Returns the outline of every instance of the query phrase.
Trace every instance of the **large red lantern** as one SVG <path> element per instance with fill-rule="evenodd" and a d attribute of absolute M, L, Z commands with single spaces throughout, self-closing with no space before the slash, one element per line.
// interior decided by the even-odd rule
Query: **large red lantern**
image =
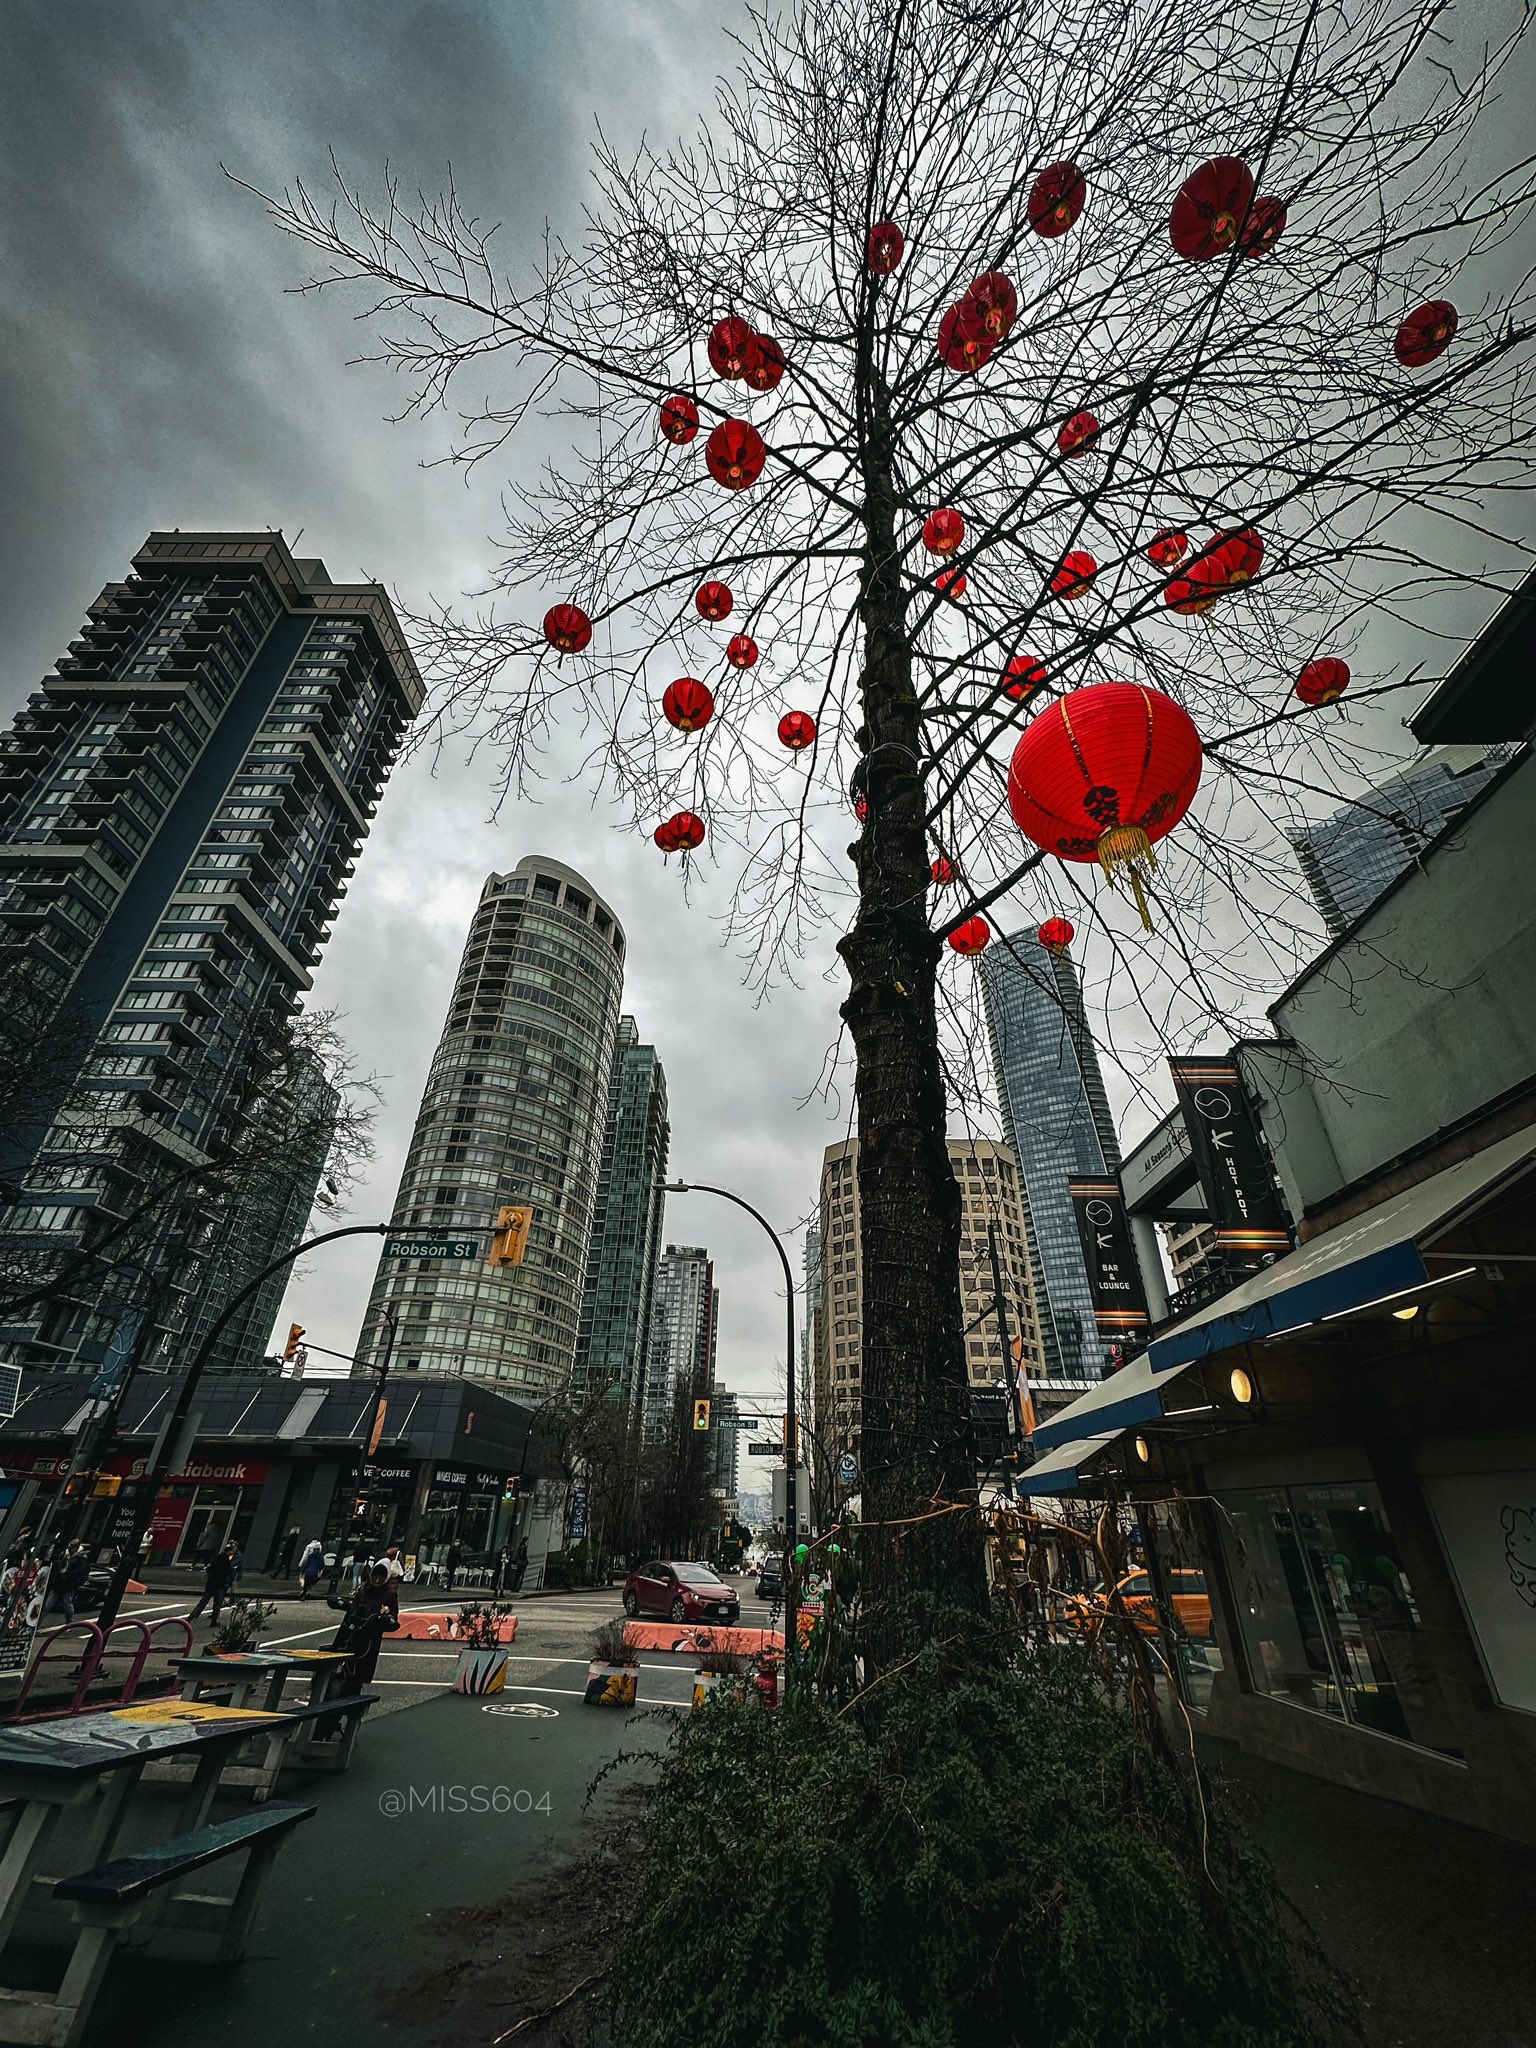
<path fill-rule="evenodd" d="M 931 865 L 930 873 L 934 884 L 940 889 L 950 887 L 958 878 L 958 870 L 947 857 L 940 855 Z"/>
<path fill-rule="evenodd" d="M 559 603 L 549 609 L 544 617 L 543 630 L 546 641 L 561 656 L 582 651 L 590 643 L 592 632 L 591 620 L 582 609 L 572 603 Z"/>
<path fill-rule="evenodd" d="M 883 276 L 891 274 L 900 263 L 904 250 L 904 238 L 901 231 L 893 222 L 883 221 L 872 227 L 867 246 L 867 267 L 872 274 Z"/>
<path fill-rule="evenodd" d="M 1150 928 L 1142 885 L 1157 863 L 1152 846 L 1184 816 L 1199 783 L 1203 757 L 1199 735 L 1187 713 L 1169 698 L 1143 685 L 1111 682 L 1086 686 L 1052 702 L 1034 717 L 1018 742 L 1010 766 L 1008 800 L 1016 824 L 1027 839 L 1065 861 L 1098 862 L 1111 883 L 1126 875 L 1146 927 Z"/>
<path fill-rule="evenodd" d="M 1227 565 L 1217 554 L 1203 553 L 1188 565 L 1183 575 L 1169 581 L 1164 590 L 1164 603 L 1183 616 L 1197 616 L 1208 612 L 1230 587 Z"/>
<path fill-rule="evenodd" d="M 717 580 L 708 580 L 700 586 L 695 596 L 695 606 L 701 617 L 711 621 L 719 621 L 728 616 L 733 606 L 732 594 L 728 586 Z"/>
<path fill-rule="evenodd" d="M 1005 670 L 1006 696 L 1015 701 L 1024 701 L 1038 688 L 1046 682 L 1048 673 L 1044 664 L 1028 653 L 1019 653 L 1011 658 Z"/>
<path fill-rule="evenodd" d="M 1270 252 L 1276 244 L 1286 225 L 1287 210 L 1283 201 L 1272 195 L 1261 195 L 1253 201 L 1245 224 L 1239 234 L 1237 247 L 1240 255 L 1246 258 L 1260 257 Z"/>
<path fill-rule="evenodd" d="M 699 420 L 697 405 L 689 395 L 677 393 L 664 400 L 660 408 L 660 429 L 663 436 L 674 445 L 684 445 L 692 441 L 698 432 Z"/>
<path fill-rule="evenodd" d="M 759 334 L 755 337 L 757 346 L 757 360 L 743 371 L 743 380 L 756 392 L 768 392 L 777 387 L 786 370 L 786 360 L 782 348 L 772 337 Z"/>
<path fill-rule="evenodd" d="M 968 587 L 968 582 L 964 573 L 956 569 L 952 568 L 941 572 L 935 577 L 935 587 L 939 594 L 954 603 L 964 596 Z"/>
<path fill-rule="evenodd" d="M 1086 179 L 1074 163 L 1063 162 L 1047 167 L 1038 175 L 1028 196 L 1027 211 L 1030 226 L 1038 236 L 1048 239 L 1058 237 L 1070 228 L 1081 213 L 1087 194 Z"/>
<path fill-rule="evenodd" d="M 665 855 L 678 850 L 681 842 L 676 837 L 675 820 L 669 819 L 659 824 L 653 832 L 654 843 Z"/>
<path fill-rule="evenodd" d="M 760 352 L 757 337 L 749 323 L 738 317 L 732 316 L 721 320 L 712 329 L 708 343 L 708 355 L 711 365 L 719 376 L 730 381 L 741 380 L 758 361 Z"/>
<path fill-rule="evenodd" d="M 1175 252 L 1189 260 L 1207 260 L 1228 250 L 1236 241 L 1254 196 L 1253 176 L 1241 159 L 1220 156 L 1203 165 L 1188 177 L 1177 195 L 1170 215 L 1169 230 Z"/>
<path fill-rule="evenodd" d="M 1400 326 L 1394 341 L 1394 352 L 1398 361 L 1406 367 L 1422 367 L 1438 358 L 1449 345 L 1457 330 L 1458 314 L 1452 302 L 1442 300 L 1423 303 L 1409 313 Z"/>
<path fill-rule="evenodd" d="M 725 659 L 730 666 L 739 670 L 747 670 L 755 665 L 759 657 L 759 651 L 756 642 L 747 634 L 736 634 L 729 640 L 725 652 Z"/>
<path fill-rule="evenodd" d="M 667 686 L 662 698 L 662 712 L 670 724 L 685 734 L 689 734 L 703 727 L 714 713 L 714 695 L 701 680 L 686 677 L 677 679 Z"/>
<path fill-rule="evenodd" d="M 1070 602 L 1078 600 L 1087 593 L 1098 572 L 1098 564 L 1091 554 L 1082 550 L 1075 550 L 1068 553 L 1052 576 L 1050 586 L 1052 593 L 1063 601 Z"/>
<path fill-rule="evenodd" d="M 1309 662 L 1301 671 L 1295 684 L 1295 694 L 1302 703 L 1310 707 L 1321 707 L 1335 702 L 1347 689 L 1351 673 L 1347 663 L 1337 657 L 1322 657 Z"/>
<path fill-rule="evenodd" d="M 1256 529 L 1245 529 L 1239 532 L 1218 534 L 1203 552 L 1217 561 L 1222 567 L 1229 585 L 1249 580 L 1257 573 L 1262 564 L 1265 548 L 1263 539 Z"/>
<path fill-rule="evenodd" d="M 675 847 L 686 851 L 695 848 L 703 842 L 705 835 L 705 827 L 702 820 L 692 812 L 685 811 L 677 813 L 667 824 Z"/>
<path fill-rule="evenodd" d="M 983 274 L 974 280 L 967 293 L 965 302 L 971 306 L 986 337 L 994 344 L 1006 337 L 1017 315 L 1018 305 L 1016 290 L 1011 280 L 1004 273 L 993 271 Z"/>
<path fill-rule="evenodd" d="M 762 437 L 749 422 L 728 418 L 714 427 L 706 444 L 705 459 L 711 475 L 728 490 L 741 490 L 753 483 L 761 473 L 766 459 L 766 449 Z"/>
<path fill-rule="evenodd" d="M 1158 568 L 1170 568 L 1178 565 L 1188 550 L 1189 542 L 1187 535 L 1174 529 L 1163 529 L 1154 535 L 1146 550 L 1149 560 Z"/>
<path fill-rule="evenodd" d="M 967 300 L 951 306 L 941 318 L 938 333 L 938 353 L 948 368 L 962 374 L 973 374 L 986 364 L 993 350 L 994 342 L 984 327 L 978 309 Z"/>
<path fill-rule="evenodd" d="M 791 710 L 782 716 L 778 726 L 778 738 L 783 745 L 792 751 L 800 751 L 814 743 L 817 732 L 816 722 L 810 714 L 797 710 Z"/>
<path fill-rule="evenodd" d="M 974 916 L 958 926 L 948 937 L 948 944 L 957 953 L 966 957 L 973 957 L 981 953 L 990 941 L 991 931 L 985 919 L 979 916 Z"/>
<path fill-rule="evenodd" d="M 1075 930 L 1070 921 L 1059 917 L 1046 920 L 1038 930 L 1039 943 L 1050 953 L 1058 956 L 1064 954 L 1070 946 L 1075 936 Z"/>
<path fill-rule="evenodd" d="M 1074 415 L 1062 426 L 1057 438 L 1057 446 L 1062 455 L 1069 458 L 1081 457 L 1095 447 L 1101 431 L 1100 420 L 1090 411 L 1083 411 Z"/>
<path fill-rule="evenodd" d="M 952 508 L 941 508 L 928 515 L 922 530 L 922 541 L 928 552 L 941 557 L 952 555 L 959 549 L 965 538 L 965 523 L 961 514 Z"/>

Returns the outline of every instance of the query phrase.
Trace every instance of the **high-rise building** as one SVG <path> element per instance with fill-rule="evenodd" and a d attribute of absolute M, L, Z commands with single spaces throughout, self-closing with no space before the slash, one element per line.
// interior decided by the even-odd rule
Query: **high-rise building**
<path fill-rule="evenodd" d="M 643 1403 L 643 1424 L 646 1441 L 663 1441 L 679 1390 L 691 1390 L 696 1397 L 708 1394 L 714 1375 L 718 1294 L 713 1282 L 713 1263 L 704 1247 L 667 1245 L 658 1264 L 653 1301 L 650 1352 Z"/>
<path fill-rule="evenodd" d="M 621 1017 L 609 1088 L 591 1242 L 576 1353 L 577 1386 L 586 1389 L 606 1384 L 626 1407 L 641 1399 L 648 1357 L 655 1276 L 662 1240 L 669 1134 L 665 1076 L 654 1047 L 641 1044 L 634 1018 Z"/>
<path fill-rule="evenodd" d="M 1053 1378 L 1100 1377 L 1105 1360 L 1068 1184 L 1074 1176 L 1100 1176 L 1117 1171 L 1120 1154 L 1094 1044 L 1087 1026 L 1077 970 L 1065 950 L 1046 950 L 1033 931 L 1015 934 L 990 948 L 980 961 L 983 997 L 1005 1136 L 1016 1157 L 1023 1183 L 1035 1296 L 1039 1310 L 1046 1376 Z"/>
<path fill-rule="evenodd" d="M 1165 1222 L 1161 1227 L 1167 1254 L 1173 1293 L 1220 1278 L 1233 1283 L 1217 1241 L 1215 1225 L 1206 1219 L 1197 1218 L 1181 1222 Z"/>
<path fill-rule="evenodd" d="M 37 1013 L 31 1036 L 51 1057 L 25 1088 L 26 1110 L 0 1136 L 0 1177 L 11 1203 L 0 1224 L 6 1259 L 20 1248 L 53 1269 L 72 1250 L 97 1244 L 149 1315 L 140 1360 L 159 1364 L 183 1327 L 200 1275 L 201 1177 L 240 1144 L 276 1070 L 273 1050 L 306 987 L 422 686 L 387 596 L 376 584 L 334 584 L 320 560 L 294 558 L 279 533 L 151 533 L 124 580 L 108 585 L 90 607 L 85 628 L 0 741 L 0 942 L 8 991 L 24 984 Z M 48 1302 L 0 1320 L 0 1340 L 20 1363 L 87 1368 L 99 1362 L 116 1321 L 99 1281 L 56 1286 Z"/>
<path fill-rule="evenodd" d="M 1498 773 L 1513 751 L 1507 746 L 1448 745 L 1434 748 L 1323 819 L 1287 834 L 1304 877 L 1333 938 L 1345 931 Z"/>
<path fill-rule="evenodd" d="M 535 1397 L 566 1388 L 573 1374 L 618 1019 L 626 939 L 613 913 L 581 875 L 553 860 L 530 855 L 511 872 L 488 877 L 467 940 L 443 1032 L 428 1075 L 391 1218 L 398 1227 L 485 1233 L 504 1204 L 532 1207 L 525 1259 L 520 1266 L 380 1260 L 357 1352 L 366 1370 L 386 1342 L 386 1305 L 397 1317 L 394 1370 L 487 1377 Z"/>
<path fill-rule="evenodd" d="M 804 1251 L 804 1312 L 801 1343 L 800 1409 L 814 1434 L 821 1435 L 831 1408 L 831 1383 L 826 1371 L 827 1356 L 823 1342 L 825 1301 L 821 1227 L 818 1219 L 807 1227 Z"/>
<path fill-rule="evenodd" d="M 1039 1318 L 1034 1299 L 1020 1176 L 1012 1150 L 991 1140 L 950 1138 L 950 1163 L 962 1196 L 960 1281 L 967 1377 L 973 1387 L 991 1388 L 1007 1380 L 990 1249 L 996 1242 L 1009 1340 L 1021 1339 L 1024 1366 L 1033 1379 L 1044 1364 Z M 824 1464 L 857 1447 L 861 1416 L 862 1316 L 862 1261 L 856 1139 L 829 1146 L 824 1153 L 819 1221 L 821 1305 L 816 1383 L 820 1394 L 814 1423 Z"/>

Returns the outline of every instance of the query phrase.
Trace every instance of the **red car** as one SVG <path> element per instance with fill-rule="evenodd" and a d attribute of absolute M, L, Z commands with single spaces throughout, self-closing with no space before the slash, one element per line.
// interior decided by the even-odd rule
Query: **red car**
<path fill-rule="evenodd" d="M 740 1619 L 739 1595 L 706 1565 L 687 1561 L 652 1561 L 629 1573 L 622 1600 L 625 1612 L 632 1617 L 647 1614 L 668 1617 L 674 1622 L 710 1621 L 733 1625 Z"/>

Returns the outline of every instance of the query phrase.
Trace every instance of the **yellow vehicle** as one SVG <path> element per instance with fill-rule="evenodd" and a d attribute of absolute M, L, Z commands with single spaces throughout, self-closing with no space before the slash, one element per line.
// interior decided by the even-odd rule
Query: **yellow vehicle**
<path fill-rule="evenodd" d="M 1204 1573 L 1185 1568 L 1172 1568 L 1167 1575 L 1172 1603 L 1178 1623 L 1190 1638 L 1208 1639 L 1213 1635 L 1212 1610 Z M 1140 1632 L 1155 1636 L 1158 1624 L 1149 1575 L 1143 1568 L 1128 1573 L 1119 1581 L 1116 1590 Z M 1112 1609 L 1104 1592 L 1066 1595 L 1059 1618 L 1063 1628 L 1085 1631 Z"/>

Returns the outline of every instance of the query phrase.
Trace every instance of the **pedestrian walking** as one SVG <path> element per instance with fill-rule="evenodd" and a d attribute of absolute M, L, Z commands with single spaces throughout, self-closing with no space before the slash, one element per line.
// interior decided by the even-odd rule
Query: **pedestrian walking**
<path fill-rule="evenodd" d="M 237 1553 L 235 1543 L 229 1543 L 222 1552 L 215 1552 L 205 1567 L 205 1581 L 202 1595 L 189 1614 L 188 1619 L 195 1619 L 211 1602 L 211 1621 L 217 1626 L 222 1606 L 237 1578 L 236 1561 Z"/>
<path fill-rule="evenodd" d="M 90 1556 L 80 1539 L 72 1539 L 63 1554 L 51 1568 L 46 1606 L 62 1613 L 66 1624 L 73 1623 L 76 1603 L 90 1573 Z"/>
<path fill-rule="evenodd" d="M 386 1565 L 381 1562 L 371 1567 L 364 1583 L 351 1598 L 331 1647 L 348 1653 L 343 1685 L 353 1688 L 368 1684 L 373 1678 L 384 1633 L 399 1629 L 398 1595 Z"/>
<path fill-rule="evenodd" d="M 294 1574 L 300 1534 L 300 1528 L 296 1525 L 288 1530 L 282 1542 L 277 1565 L 277 1575 L 286 1579 Z"/>
<path fill-rule="evenodd" d="M 508 1546 L 503 1545 L 497 1554 L 494 1572 L 493 1589 L 494 1596 L 499 1597 L 505 1589 L 512 1567 L 511 1553 Z"/>
<path fill-rule="evenodd" d="M 521 1591 L 528 1562 L 528 1545 L 525 1537 L 519 1543 L 513 1559 L 510 1591 L 515 1594 Z"/>
<path fill-rule="evenodd" d="M 459 1546 L 456 1542 L 449 1545 L 446 1558 L 447 1572 L 446 1591 L 452 1593 L 463 1556 Z"/>
<path fill-rule="evenodd" d="M 300 1599 L 308 1599 L 324 1568 L 324 1549 L 319 1539 L 312 1538 L 304 1550 L 299 1560 L 299 1575 L 301 1583 Z"/>

